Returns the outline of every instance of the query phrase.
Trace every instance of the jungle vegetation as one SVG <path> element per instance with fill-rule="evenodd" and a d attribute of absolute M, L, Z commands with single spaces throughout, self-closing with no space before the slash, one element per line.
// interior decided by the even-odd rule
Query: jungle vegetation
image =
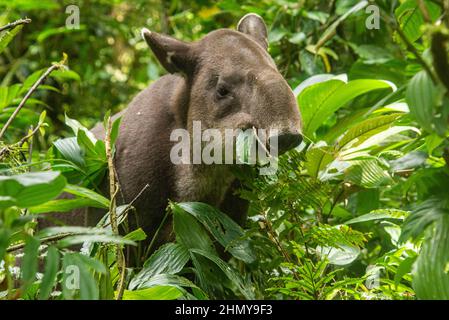
<path fill-rule="evenodd" d="M 449 299 L 449 59 L 449 0 L 340 0 L 320 1 L 298 0 L 201 0 L 197 1 L 163 0 L 82 0 L 74 1 L 56 0 L 0 0 L 0 299 L 356 299 Z M 260 176 L 252 166 L 238 173 L 245 186 L 238 193 L 250 202 L 249 218 L 242 228 L 217 209 L 201 203 L 170 203 L 166 213 L 174 222 L 175 242 L 163 245 L 136 267 L 127 266 L 122 252 L 144 239 L 158 237 L 138 229 L 119 235 L 118 228 L 132 212 L 132 203 L 116 207 L 113 194 L 101 195 L 97 187 L 110 168 L 118 122 L 111 122 L 110 115 L 124 108 L 134 95 L 165 73 L 140 37 L 141 26 L 191 42 L 218 28 L 234 28 L 240 17 L 251 11 L 261 15 L 269 27 L 270 53 L 297 97 L 304 123 L 304 144 L 280 158 L 276 176 Z M 104 208 L 109 212 L 96 228 L 59 226 L 37 231 L 37 219 L 51 219 L 51 212 L 65 212 L 82 207 Z M 109 132 L 105 141 L 94 139 L 86 129 L 103 120 Z M 230 259 L 224 260 L 215 247 L 228 251 Z M 75 196 L 71 200 L 57 198 L 63 191 Z M 79 11 L 79 26 L 71 27 L 76 22 L 76 7 Z M 82 251 L 73 250 L 73 245 L 82 245 Z"/>

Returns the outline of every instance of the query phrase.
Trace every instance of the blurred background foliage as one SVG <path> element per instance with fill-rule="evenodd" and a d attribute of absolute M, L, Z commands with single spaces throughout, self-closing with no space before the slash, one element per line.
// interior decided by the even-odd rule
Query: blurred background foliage
<path fill-rule="evenodd" d="M 63 51 L 69 56 L 69 67 L 77 74 L 70 74 L 71 81 L 64 82 L 53 79 L 50 84 L 62 92 L 40 91 L 39 98 L 46 106 L 48 116 L 53 123 L 51 127 L 57 135 L 64 129 L 64 111 L 91 127 L 108 110 L 117 111 L 124 108 L 134 95 L 165 72 L 157 62 L 140 36 L 140 29 L 145 26 L 157 32 L 165 33 L 186 41 L 196 40 L 212 30 L 220 28 L 234 28 L 241 17 L 249 11 L 262 15 L 269 27 L 270 52 L 281 72 L 293 87 L 313 74 L 349 72 L 350 78 L 380 78 L 390 80 L 399 85 L 405 81 L 405 63 L 397 45 L 387 40 L 391 31 L 387 26 L 377 30 L 366 30 L 365 25 L 366 15 L 363 10 L 348 17 L 344 24 L 337 26 L 335 36 L 327 45 L 332 48 L 322 47 L 317 57 L 309 47 L 317 43 L 332 23 L 359 1 L 353 0 L 323 1 L 300 1 L 277 0 L 251 1 L 228 0 L 218 1 L 165 1 L 143 0 L 119 1 L 85 0 L 76 1 L 80 14 L 80 29 L 69 29 L 64 26 L 70 13 L 65 10 L 74 1 L 18 1 L 0 0 L 0 25 L 23 17 L 32 18 L 32 26 L 27 26 L 0 57 L 0 76 L 2 87 L 24 81 L 31 73 L 47 67 L 50 61 L 59 60 Z M 390 1 L 379 1 L 389 8 Z"/>

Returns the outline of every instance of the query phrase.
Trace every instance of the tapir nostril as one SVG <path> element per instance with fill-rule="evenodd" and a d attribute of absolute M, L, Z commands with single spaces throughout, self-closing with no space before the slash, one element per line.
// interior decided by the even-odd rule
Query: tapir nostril
<path fill-rule="evenodd" d="M 276 143 L 274 139 L 278 138 L 277 139 L 277 147 L 278 155 L 280 155 L 296 147 L 301 143 L 303 138 L 301 134 L 299 134 L 286 133 L 274 137 L 270 137 L 270 148 L 276 148 Z"/>

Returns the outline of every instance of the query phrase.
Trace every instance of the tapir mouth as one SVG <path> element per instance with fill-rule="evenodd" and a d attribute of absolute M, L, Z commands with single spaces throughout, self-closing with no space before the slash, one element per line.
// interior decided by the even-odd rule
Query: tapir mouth
<path fill-rule="evenodd" d="M 293 149 L 300 145 L 303 139 L 302 135 L 298 133 L 286 133 L 275 136 L 269 137 L 270 152 L 273 153 L 277 150 L 277 155 L 281 155 L 292 149 Z"/>

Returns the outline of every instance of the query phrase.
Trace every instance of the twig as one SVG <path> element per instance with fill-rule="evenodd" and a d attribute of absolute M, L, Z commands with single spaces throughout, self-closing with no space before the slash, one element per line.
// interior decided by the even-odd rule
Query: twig
<path fill-rule="evenodd" d="M 149 189 L 149 184 L 146 184 L 133 200 L 128 204 L 127 205 L 123 211 L 123 214 L 127 214 L 125 213 L 132 207 L 134 203 L 143 193 L 148 187 Z M 105 224 L 104 223 L 103 227 L 106 227 L 110 225 L 110 222 Z"/>
<path fill-rule="evenodd" d="M 160 232 L 160 231 L 165 224 L 165 223 L 170 212 L 170 210 L 171 209 L 167 208 L 166 212 L 153 237 L 150 243 L 145 252 L 145 256 L 144 254 L 145 259 L 147 258 L 150 253 L 153 246 Z"/>
<path fill-rule="evenodd" d="M 31 23 L 31 19 L 27 18 L 23 19 L 20 19 L 16 21 L 7 24 L 7 25 L 0 27 L 0 32 L 14 28 L 19 25 L 27 24 Z"/>
<path fill-rule="evenodd" d="M 109 172 L 110 202 L 109 212 L 111 228 L 114 234 L 119 235 L 116 207 L 116 197 L 118 190 L 115 179 L 115 171 L 111 141 L 112 120 L 110 116 L 108 116 L 105 140 L 105 146 L 108 165 Z M 121 244 L 117 244 L 117 258 L 117 265 L 120 277 L 117 289 L 117 294 L 116 299 L 121 301 L 125 288 L 124 284 L 126 268 L 124 256 L 123 251 L 120 245 Z"/>
<path fill-rule="evenodd" d="M 0 132 L 0 139 L 2 138 L 5 132 L 17 115 L 30 97 L 34 92 L 42 83 L 53 71 L 62 67 L 62 63 L 55 63 L 50 67 L 46 70 L 46 71 L 33 85 L 24 97 L 6 123 Z"/>
<path fill-rule="evenodd" d="M 431 68 L 421 56 L 416 48 L 410 41 L 404 33 L 402 29 L 398 26 L 396 22 L 395 22 L 393 27 L 407 47 L 407 50 L 411 52 L 422 66 L 431 78 L 434 84 L 437 84 L 437 79 L 433 72 Z"/>
<path fill-rule="evenodd" d="M 19 145 L 19 147 L 23 146 L 24 143 L 35 135 L 40 128 L 42 124 L 38 124 L 34 129 L 31 127 L 32 132 L 31 132 L 20 140 L 17 144 Z"/>
<path fill-rule="evenodd" d="M 73 235 L 73 233 L 61 233 L 63 234 L 59 234 L 47 237 L 40 239 L 41 244 L 45 243 L 52 242 L 63 239 L 69 236 Z M 12 252 L 23 249 L 24 248 L 26 244 L 25 243 L 21 243 L 16 245 L 11 246 L 6 249 L 6 252 Z"/>

